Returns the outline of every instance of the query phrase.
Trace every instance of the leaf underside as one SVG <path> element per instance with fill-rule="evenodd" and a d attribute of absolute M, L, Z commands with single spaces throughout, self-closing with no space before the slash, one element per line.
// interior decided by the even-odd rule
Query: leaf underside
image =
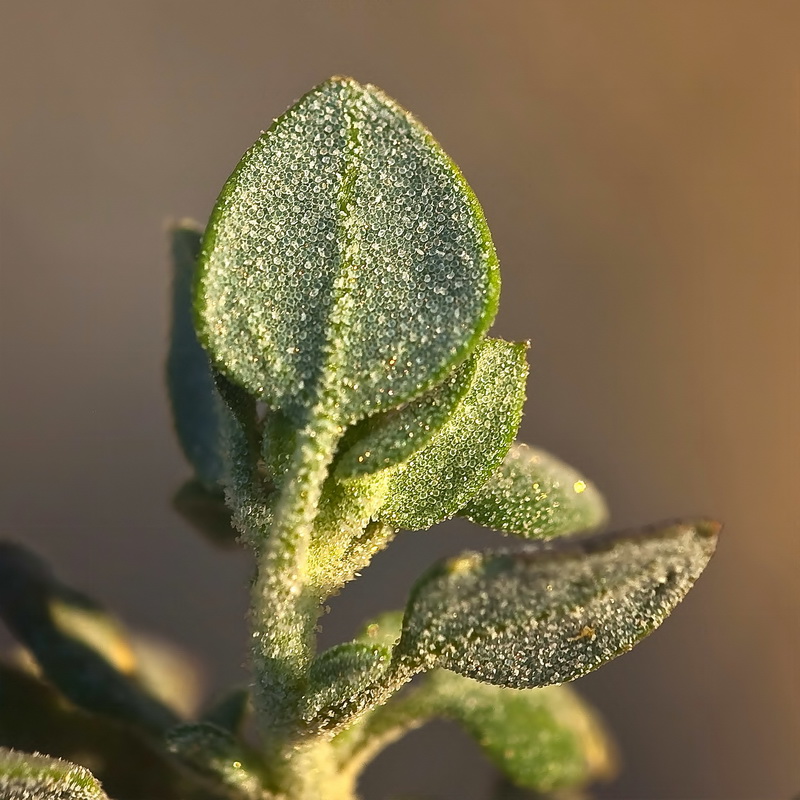
<path fill-rule="evenodd" d="M 456 721 L 473 737 L 490 760 L 518 786 L 541 792 L 582 786 L 593 780 L 611 777 L 615 768 L 614 749 L 595 712 L 568 686 L 551 686 L 537 689 L 517 690 L 480 683 L 441 669 L 431 674 L 427 692 L 436 714 Z"/>

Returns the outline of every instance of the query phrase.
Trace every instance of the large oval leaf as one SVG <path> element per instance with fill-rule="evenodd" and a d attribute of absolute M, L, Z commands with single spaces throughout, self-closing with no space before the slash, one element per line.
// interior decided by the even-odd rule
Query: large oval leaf
<path fill-rule="evenodd" d="M 335 410 L 340 422 L 351 423 L 377 410 L 399 405 L 438 381 L 473 348 L 495 315 L 499 286 L 497 259 L 481 209 L 460 173 L 422 125 L 374 86 L 362 86 L 350 79 L 333 78 L 307 94 L 288 111 L 246 153 L 219 198 L 205 235 L 196 303 L 199 334 L 221 372 L 303 424 L 311 407 L 320 402 Z"/>
<path fill-rule="evenodd" d="M 395 652 L 397 665 L 413 672 L 438 666 L 487 683 L 517 688 L 530 688 L 565 682 L 585 674 L 632 648 L 637 642 L 661 624 L 694 583 L 714 551 L 719 525 L 706 520 L 571 540 L 558 546 L 539 546 L 520 552 L 470 553 L 435 566 L 415 587 L 405 616 L 403 634 Z"/>
<path fill-rule="evenodd" d="M 595 487 L 575 470 L 550 454 L 523 444 L 514 444 L 502 464 L 459 514 L 476 523 L 504 532 L 517 534 L 530 539 L 546 539 L 563 534 L 579 532 L 600 526 L 607 519 L 607 508 L 602 496 Z"/>

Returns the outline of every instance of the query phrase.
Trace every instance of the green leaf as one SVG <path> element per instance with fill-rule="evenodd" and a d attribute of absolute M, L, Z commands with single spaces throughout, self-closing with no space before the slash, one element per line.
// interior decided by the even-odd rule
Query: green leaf
<path fill-rule="evenodd" d="M 687 592 L 706 565 L 715 548 L 719 525 L 710 521 L 680 522 L 633 532 L 614 533 L 534 547 L 521 552 L 468 553 L 437 565 L 415 585 L 405 617 L 403 635 L 395 651 L 395 662 L 410 672 L 439 666 L 487 683 L 517 688 L 529 688 L 564 682 L 582 676 L 633 647 L 638 641 L 658 627 Z"/>
<path fill-rule="evenodd" d="M 49 680 L 71 701 L 82 708 L 132 722 L 149 730 L 160 731 L 178 721 L 173 712 L 136 684 L 136 663 L 128 640 L 119 623 L 92 600 L 60 583 L 41 559 L 21 546 L 7 542 L 0 542 L 0 615 L 16 638 L 30 651 Z"/>
<path fill-rule="evenodd" d="M 200 773 L 209 777 L 232 791 L 235 798 L 262 800 L 265 795 L 261 773 L 261 764 L 258 755 L 227 730 L 207 722 L 181 724 L 165 735 L 166 749 L 181 761 Z"/>
<path fill-rule="evenodd" d="M 414 530 L 427 528 L 453 515 L 468 502 L 499 466 L 508 451 L 520 423 L 525 395 L 527 368 L 525 357 L 527 345 L 510 343 L 495 339 L 485 339 L 472 356 L 474 370 L 468 389 L 445 424 L 433 437 L 429 445 L 414 455 L 393 473 L 385 505 L 379 513 L 380 519 L 395 527 Z"/>
<path fill-rule="evenodd" d="M 335 473 L 339 478 L 346 478 L 369 474 L 401 463 L 428 444 L 447 421 L 467 391 L 475 371 L 476 363 L 474 358 L 468 358 L 466 362 L 448 376 L 444 382 L 417 399 L 399 408 L 370 417 L 350 429 L 340 448 L 341 455 L 336 459 Z"/>
<path fill-rule="evenodd" d="M 369 644 L 356 641 L 338 645 L 329 649 L 316 658 L 311 667 L 309 685 L 303 717 L 307 732 L 318 733 L 324 731 L 332 733 L 343 728 L 364 712 L 385 698 L 387 689 L 385 676 L 391 662 L 391 649 L 380 644 Z"/>
<path fill-rule="evenodd" d="M 442 380 L 474 349 L 495 315 L 499 290 L 497 259 L 480 207 L 459 172 L 423 127 L 379 90 L 335 77 L 310 92 L 287 112 L 246 153 L 220 195 L 204 237 L 195 296 L 196 323 L 201 340 L 220 373 L 289 418 L 298 433 L 267 531 L 258 528 L 259 569 L 251 592 L 259 601 L 254 617 L 254 666 L 259 678 L 254 699 L 275 730 L 291 728 L 313 648 L 313 621 L 303 590 L 314 519 L 328 469 L 345 428 L 375 412 L 402 405 Z M 237 522 L 254 529 L 264 518 L 248 520 L 237 510 Z"/>
<path fill-rule="evenodd" d="M 459 511 L 459 515 L 477 524 L 532 539 L 545 539 L 598 527 L 607 520 L 607 508 L 600 492 L 579 473 L 550 454 L 523 444 L 515 444 L 508 453 L 500 467 L 474 497 Z"/>
<path fill-rule="evenodd" d="M 101 800 L 108 800 L 100 784 L 87 769 L 61 760 L 37 754 L 29 754 L 0 747 L 0 796 L 9 800 Z"/>
<path fill-rule="evenodd" d="M 167 366 L 167 381 L 172 408 L 174 424 L 182 450 L 205 488 L 221 491 L 217 485 L 223 476 L 223 464 L 220 446 L 220 427 L 213 383 L 208 356 L 199 343 L 194 328 L 192 308 L 192 286 L 196 276 L 202 233 L 195 223 L 184 220 L 173 227 L 170 233 L 173 268 L 172 309 L 172 324 Z"/>
<path fill-rule="evenodd" d="M 593 780 L 610 777 L 614 769 L 614 749 L 595 713 L 572 691 L 565 686 L 518 690 L 484 684 L 438 668 L 430 672 L 407 690 L 375 708 L 364 718 L 337 736 L 334 745 L 343 771 L 354 776 L 385 747 L 412 729 L 436 717 L 449 718 L 461 724 L 476 740 L 490 759 L 519 785 L 540 791 L 583 785 Z M 403 613 L 394 611 L 382 614 L 365 626 L 356 641 L 392 648 L 401 635 Z"/>
<path fill-rule="evenodd" d="M 477 682 L 446 671 L 437 670 L 424 679 L 429 682 L 418 704 L 427 705 L 431 714 L 455 720 L 475 739 L 489 759 L 518 786 L 542 792 L 581 786 L 601 778 L 610 778 L 615 770 L 615 751 L 596 714 L 568 686 L 551 686 L 539 689 L 517 690 Z"/>
<path fill-rule="evenodd" d="M 475 347 L 496 313 L 499 284 L 497 259 L 481 209 L 462 176 L 424 127 L 377 88 L 335 77 L 308 93 L 272 125 L 244 156 L 221 193 L 205 235 L 196 298 L 197 321 L 201 339 L 221 371 L 274 408 L 280 408 L 298 424 L 306 424 L 310 409 L 321 404 L 342 423 L 352 423 L 374 412 L 404 403 L 440 380 Z"/>
<path fill-rule="evenodd" d="M 90 764 L 94 773 L 110 796 L 119 800 L 138 798 L 157 798 L 161 800 L 188 800 L 202 796 L 191 792 L 186 777 L 163 751 L 154 738 L 141 730 L 112 719 L 88 713 L 65 701 L 50 684 L 18 668 L 0 662 L 0 745 L 28 752 L 40 752 L 78 763 Z"/>

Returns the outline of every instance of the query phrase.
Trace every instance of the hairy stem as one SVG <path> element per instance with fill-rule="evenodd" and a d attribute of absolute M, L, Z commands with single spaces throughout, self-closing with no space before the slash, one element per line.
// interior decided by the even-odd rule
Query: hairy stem
<path fill-rule="evenodd" d="M 322 486 L 340 434 L 340 428 L 331 415 L 320 409 L 313 409 L 308 423 L 300 430 L 290 465 L 282 483 L 269 532 L 258 553 L 257 574 L 252 589 L 253 652 L 256 680 L 255 701 L 260 723 L 267 738 L 268 750 L 278 750 L 296 727 L 309 665 L 314 653 L 314 630 L 319 611 L 319 598 L 308 586 L 308 550 Z"/>

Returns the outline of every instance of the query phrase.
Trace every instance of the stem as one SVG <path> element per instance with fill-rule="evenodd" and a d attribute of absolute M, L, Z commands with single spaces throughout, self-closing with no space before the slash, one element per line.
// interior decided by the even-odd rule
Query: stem
<path fill-rule="evenodd" d="M 252 587 L 251 598 L 254 664 L 256 677 L 255 704 L 267 741 L 268 749 L 274 753 L 282 747 L 296 729 L 309 665 L 314 653 L 314 630 L 319 611 L 319 598 L 308 586 L 308 550 L 322 486 L 342 430 L 325 407 L 315 407 L 310 413 L 308 422 L 299 432 L 291 462 L 282 484 L 271 527 L 258 553 L 256 578 Z"/>

